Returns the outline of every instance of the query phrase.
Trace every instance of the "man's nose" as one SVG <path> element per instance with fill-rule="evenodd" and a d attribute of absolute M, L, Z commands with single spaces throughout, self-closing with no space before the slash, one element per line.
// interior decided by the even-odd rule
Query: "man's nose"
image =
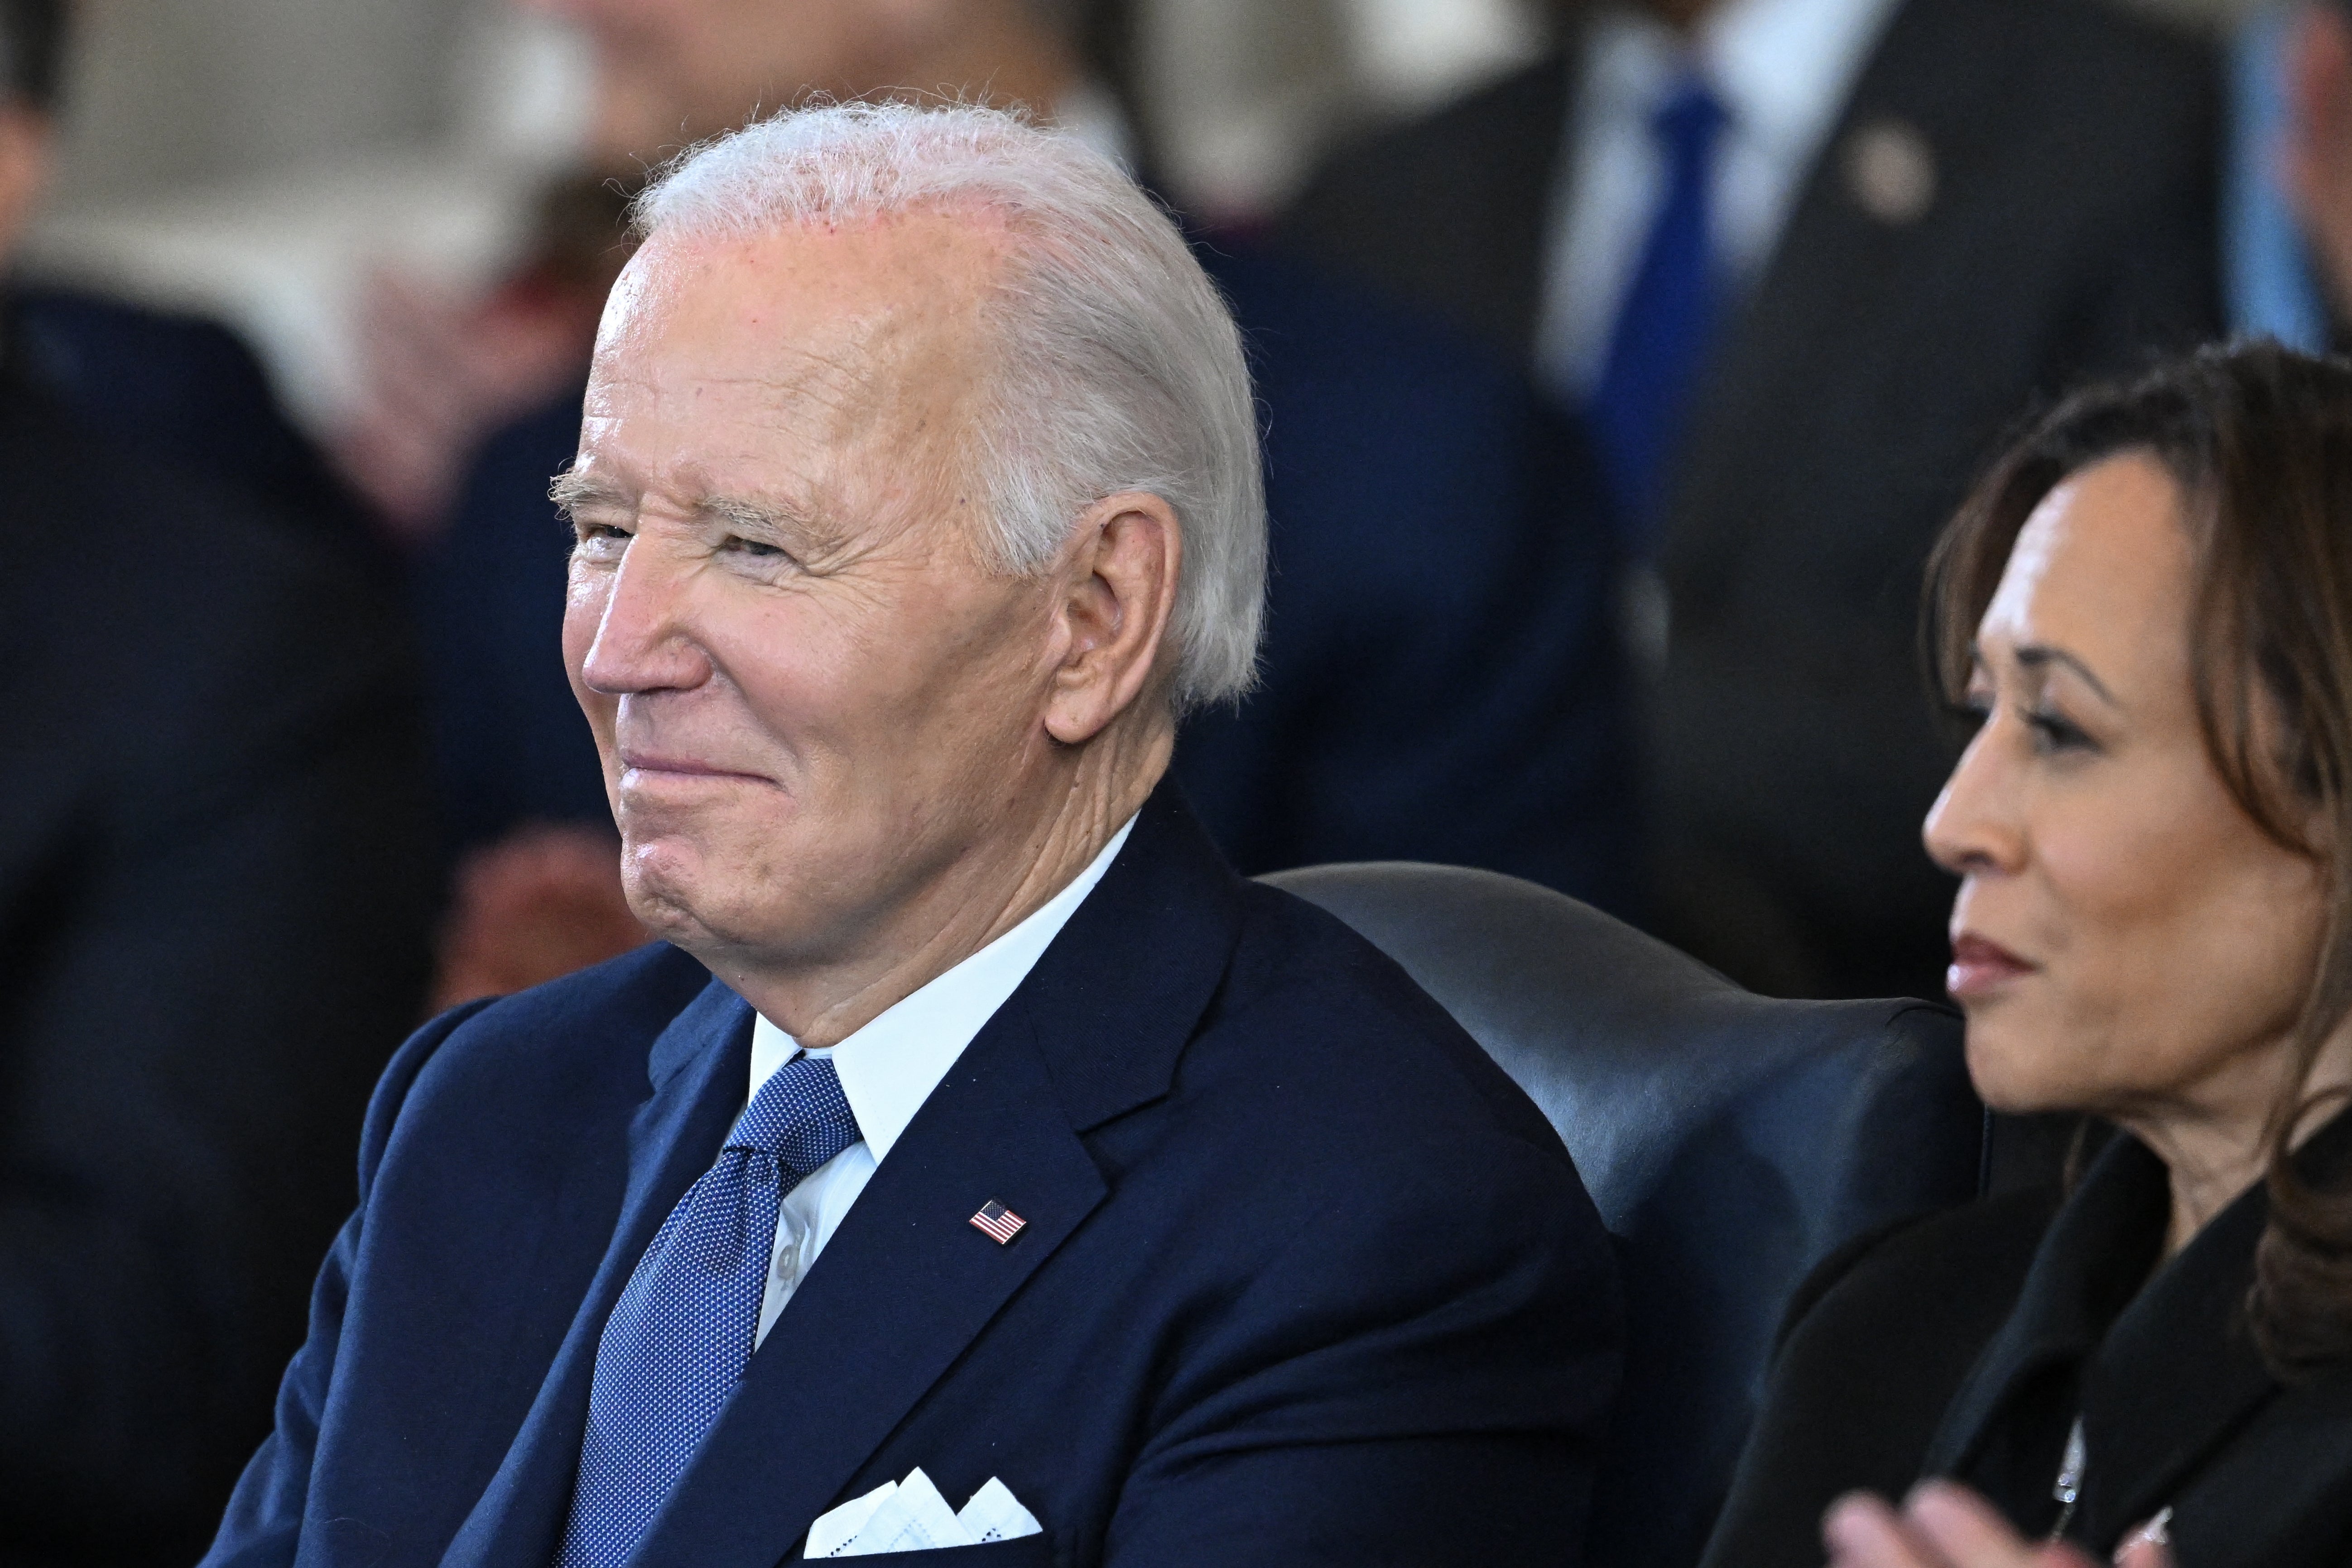
<path fill-rule="evenodd" d="M 587 603 L 575 602 L 573 613 L 587 612 L 595 616 L 594 634 L 582 663 L 581 679 L 589 689 L 612 696 L 699 686 L 709 676 L 709 662 L 689 629 L 688 599 L 691 573 L 643 534 L 633 540 L 605 582 L 604 592 Z"/>
<path fill-rule="evenodd" d="M 1990 718 L 1966 749 L 1924 821 L 1923 839 L 1929 856 L 1946 870 L 1960 876 L 2017 869 L 2023 857 L 2024 836 L 2016 816 L 2015 793 L 2018 784 L 2003 720 Z"/>

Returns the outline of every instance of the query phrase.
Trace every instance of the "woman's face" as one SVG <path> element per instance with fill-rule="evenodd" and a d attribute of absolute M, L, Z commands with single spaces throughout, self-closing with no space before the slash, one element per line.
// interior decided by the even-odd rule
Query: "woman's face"
<path fill-rule="evenodd" d="M 2127 453 L 2084 469 L 2053 490 L 2025 524 L 1979 626 L 1969 697 L 1984 720 L 1925 824 L 1929 854 L 1962 879 L 1951 919 L 1950 991 L 1967 1012 L 1969 1067 L 1986 1102 L 2006 1110 L 2091 1110 L 2133 1124 L 2174 1116 L 2258 1126 L 2288 1068 L 2285 1041 L 2316 960 L 2325 900 L 2319 866 L 2270 840 L 2232 798 L 2206 752 L 2192 693 L 2189 632 L 2194 559 L 2175 483 L 2152 457 Z"/>

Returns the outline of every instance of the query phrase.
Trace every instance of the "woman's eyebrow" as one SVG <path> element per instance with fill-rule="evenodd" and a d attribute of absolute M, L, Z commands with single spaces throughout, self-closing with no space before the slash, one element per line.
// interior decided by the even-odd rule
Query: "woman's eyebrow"
<path fill-rule="evenodd" d="M 2025 645 L 2016 649 L 2013 656 L 2021 666 L 2032 670 L 2043 670 L 2054 664 L 2072 669 L 2107 706 L 2120 708 L 2120 703 L 2084 660 L 2064 649 L 2044 645 Z"/>

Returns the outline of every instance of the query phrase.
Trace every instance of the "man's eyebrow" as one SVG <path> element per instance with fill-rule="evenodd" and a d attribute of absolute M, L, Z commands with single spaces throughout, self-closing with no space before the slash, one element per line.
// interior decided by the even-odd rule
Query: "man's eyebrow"
<path fill-rule="evenodd" d="M 813 571 L 821 563 L 836 560 L 848 547 L 848 538 L 820 508 L 800 501 L 770 497 L 755 498 L 734 495 L 705 495 L 694 503 L 698 514 L 779 547 Z"/>
<path fill-rule="evenodd" d="M 2042 670 L 2053 665 L 2063 666 L 2074 671 L 2107 706 L 2120 708 L 2119 702 L 2084 660 L 2064 649 L 2043 645 L 2025 645 L 2015 650 L 2014 658 L 2021 666 L 2031 670 Z"/>
<path fill-rule="evenodd" d="M 737 526 L 779 533 L 806 531 L 813 521 L 804 509 L 779 501 L 725 495 L 707 495 L 695 501 L 696 511 Z"/>
<path fill-rule="evenodd" d="M 551 478 L 548 496 L 557 508 L 568 513 L 576 508 L 591 506 L 625 506 L 627 498 L 618 488 L 597 479 L 567 468 Z"/>

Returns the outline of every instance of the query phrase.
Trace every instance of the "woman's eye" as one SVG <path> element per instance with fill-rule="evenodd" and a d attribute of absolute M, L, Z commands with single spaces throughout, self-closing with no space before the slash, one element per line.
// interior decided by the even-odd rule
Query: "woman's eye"
<path fill-rule="evenodd" d="M 2088 734 L 2079 727 L 2054 711 L 2043 710 L 2027 715 L 2027 721 L 2034 736 L 2036 750 L 2046 752 L 2096 750 L 2095 744 Z"/>

